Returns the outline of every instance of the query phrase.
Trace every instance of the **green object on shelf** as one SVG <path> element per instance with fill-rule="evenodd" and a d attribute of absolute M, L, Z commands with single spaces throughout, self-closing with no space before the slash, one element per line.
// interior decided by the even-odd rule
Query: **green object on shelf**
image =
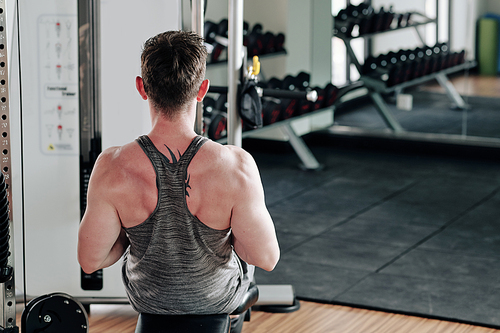
<path fill-rule="evenodd" d="M 480 75 L 497 75 L 498 71 L 498 38 L 499 40 L 498 31 L 498 20 L 490 18 L 480 18 L 478 25 L 478 62 Z"/>

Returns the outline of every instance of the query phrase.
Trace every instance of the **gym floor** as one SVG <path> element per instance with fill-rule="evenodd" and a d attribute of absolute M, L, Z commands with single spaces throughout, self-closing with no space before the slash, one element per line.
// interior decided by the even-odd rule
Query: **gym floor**
<path fill-rule="evenodd" d="M 494 329 L 451 322 L 353 308 L 343 306 L 301 301 L 301 310 L 288 314 L 276 314 L 254 311 L 250 322 L 245 323 L 244 332 L 363 332 L 368 330 L 372 332 L 422 332 L 437 331 L 445 333 L 450 332 L 468 332 L 475 333 L 500 332 Z M 127 305 L 96 305 L 91 305 L 90 324 L 90 332 L 94 333 L 109 332 L 134 332 L 137 314 Z M 259 151 L 254 154 L 261 170 L 269 202 L 276 201 L 273 197 L 273 185 L 266 185 L 269 179 L 281 174 L 292 173 L 298 161 L 294 151 L 288 150 L 270 157 L 268 153 Z M 313 147 L 315 153 L 331 153 L 330 156 L 316 156 L 330 164 L 330 169 L 343 164 L 357 163 L 356 158 L 369 160 L 373 167 L 379 160 L 382 168 L 387 159 L 392 159 L 395 155 L 389 152 L 370 151 L 361 153 L 357 151 L 344 148 L 338 148 Z M 478 96 L 496 97 L 500 94 L 500 79 L 471 76 L 466 82 L 461 76 L 453 79 L 458 92 Z M 482 175 L 496 169 L 500 169 L 500 163 L 495 161 L 485 161 L 470 159 L 466 162 L 466 167 L 462 166 L 460 176 L 466 178 L 472 175 L 466 172 L 473 172 Z M 459 160 L 453 158 L 426 156 L 422 160 L 441 165 L 452 165 Z M 414 163 L 421 158 L 410 154 L 405 154 L 409 169 L 414 170 L 418 168 Z M 439 85 L 430 85 L 423 88 L 433 91 L 440 91 Z M 277 222 L 278 234 L 282 234 L 284 226 L 283 221 Z M 18 305 L 18 323 L 22 307 Z M 281 161 L 277 164 L 270 163 L 277 158 Z M 287 245 L 285 242 L 281 247 L 286 249 Z M 401 163 L 400 168 L 406 168 Z M 297 181 L 302 181 L 298 175 Z M 370 178 L 376 182 L 376 177 Z M 356 192 L 350 194 L 356 197 Z"/>

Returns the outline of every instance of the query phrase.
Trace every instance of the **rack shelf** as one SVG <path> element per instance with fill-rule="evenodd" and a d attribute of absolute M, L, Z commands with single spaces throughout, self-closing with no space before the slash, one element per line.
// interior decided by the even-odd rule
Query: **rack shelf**
<path fill-rule="evenodd" d="M 476 66 L 478 62 L 472 61 L 468 61 L 464 63 L 453 67 L 442 70 L 438 72 L 423 76 L 397 85 L 391 86 L 387 86 L 385 82 L 381 80 L 371 77 L 367 75 L 361 75 L 360 80 L 364 82 L 365 86 L 375 91 L 385 94 L 393 92 L 397 90 L 401 90 L 412 86 L 419 85 L 428 81 L 436 79 L 440 76 L 452 74 L 463 70 L 472 68 Z"/>
<path fill-rule="evenodd" d="M 301 161 L 301 168 L 308 170 L 319 170 L 323 167 L 316 159 L 301 137 L 303 135 L 310 132 L 327 128 L 333 125 L 333 118 L 335 106 L 329 107 L 311 112 L 285 120 L 280 121 L 257 129 L 246 131 L 242 133 L 242 138 L 259 138 L 271 132 L 275 136 L 277 132 L 284 141 L 288 141 Z M 226 137 L 216 141 L 222 144 L 228 143 Z"/>
<path fill-rule="evenodd" d="M 403 27 L 399 27 L 381 31 L 372 33 L 368 33 L 356 36 L 349 37 L 342 33 L 334 29 L 334 35 L 344 40 L 345 41 L 349 41 L 354 39 L 363 38 L 369 38 L 378 35 L 406 29 L 411 28 L 417 28 L 415 27 L 426 25 L 430 23 L 436 23 L 436 19 L 432 19 L 425 16 L 417 12 L 411 12 L 412 15 L 417 15 L 422 16 L 423 20 L 418 22 L 414 22 Z"/>
<path fill-rule="evenodd" d="M 423 21 L 410 24 L 406 26 L 353 37 L 349 37 L 337 31 L 334 35 L 339 38 L 344 42 L 350 61 L 353 63 L 360 74 L 360 79 L 368 90 L 368 94 L 372 100 L 377 110 L 389 127 L 395 132 L 404 132 L 404 130 L 397 120 L 392 114 L 381 95 L 393 92 L 399 93 L 404 89 L 413 86 L 435 79 L 445 90 L 448 96 L 454 105 L 455 108 L 464 109 L 468 107 L 460 95 L 448 79 L 447 75 L 453 73 L 476 66 L 476 61 L 468 61 L 462 64 L 455 66 L 405 82 L 388 87 L 387 82 L 382 79 L 363 74 L 362 67 L 357 58 L 351 46 L 351 40 L 359 38 L 372 38 L 377 35 L 396 31 L 409 28 L 414 28 L 421 42 L 425 47 L 425 43 L 417 28 L 417 27 L 431 23 L 436 23 L 436 20 L 428 18 L 421 14 L 415 13 L 411 14 L 417 14 L 423 17 Z"/>

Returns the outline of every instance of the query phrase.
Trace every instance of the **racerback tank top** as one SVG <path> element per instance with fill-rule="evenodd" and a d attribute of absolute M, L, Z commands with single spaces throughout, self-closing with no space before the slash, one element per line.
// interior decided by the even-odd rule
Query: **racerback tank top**
<path fill-rule="evenodd" d="M 231 229 L 217 230 L 208 227 L 191 214 L 187 207 L 186 198 L 189 193 L 189 177 L 187 170 L 192 159 L 207 139 L 199 135 L 194 139 L 182 156 L 177 159 L 172 153 L 168 158 L 158 150 L 147 136 L 141 136 L 136 140 L 150 160 L 155 170 L 158 193 L 158 201 L 155 210 L 147 220 L 136 226 L 125 229 L 131 244 L 125 255 L 122 270 L 122 277 L 129 300 L 135 310 L 142 313 L 159 314 L 212 314 L 233 312 L 241 302 L 253 276 L 253 265 L 246 275 L 241 263 L 231 245 Z"/>

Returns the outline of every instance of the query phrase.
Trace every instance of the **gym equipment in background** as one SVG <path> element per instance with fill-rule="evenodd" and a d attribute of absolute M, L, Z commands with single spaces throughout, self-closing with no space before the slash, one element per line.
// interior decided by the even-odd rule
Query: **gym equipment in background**
<path fill-rule="evenodd" d="M 243 21 L 243 45 L 247 47 L 247 53 L 250 58 L 256 55 L 263 55 L 284 52 L 285 35 L 281 33 L 276 34 L 270 31 L 264 32 L 262 23 L 255 23 L 251 30 L 248 22 Z M 216 63 L 220 61 L 227 61 L 228 33 L 228 19 L 224 18 L 218 23 L 213 22 L 208 20 L 204 22 L 204 36 L 206 45 L 210 55 L 208 63 Z"/>
<path fill-rule="evenodd" d="M 40 332 L 55 333 L 71 332 L 73 333 L 88 332 L 89 328 L 87 314 L 82 304 L 67 294 L 61 293 L 52 293 L 52 294 L 40 296 L 32 300 L 28 303 L 23 311 L 21 318 L 21 333 L 36 333 Z"/>
<path fill-rule="evenodd" d="M 368 94 L 372 100 L 377 110 L 389 128 L 396 132 L 403 132 L 404 130 L 387 106 L 382 96 L 388 94 L 401 91 L 405 88 L 416 85 L 435 79 L 444 88 L 454 107 L 460 109 L 469 108 L 445 75 L 477 66 L 475 61 L 466 61 L 465 51 L 452 52 L 446 43 L 439 43 L 433 46 L 427 46 L 417 27 L 431 23 L 436 23 L 436 19 L 431 19 L 419 13 L 415 12 L 396 14 L 392 10 L 386 11 L 381 8 L 377 15 L 371 6 L 364 3 L 357 6 L 351 5 L 340 11 L 336 17 L 333 31 L 335 36 L 341 39 L 344 43 L 350 60 L 360 74 L 360 80 L 368 90 Z M 351 46 L 351 40 L 362 37 L 370 38 L 378 34 L 386 33 L 408 28 L 413 28 L 418 36 L 422 46 L 413 50 L 399 50 L 376 56 L 370 56 L 361 64 Z"/>

